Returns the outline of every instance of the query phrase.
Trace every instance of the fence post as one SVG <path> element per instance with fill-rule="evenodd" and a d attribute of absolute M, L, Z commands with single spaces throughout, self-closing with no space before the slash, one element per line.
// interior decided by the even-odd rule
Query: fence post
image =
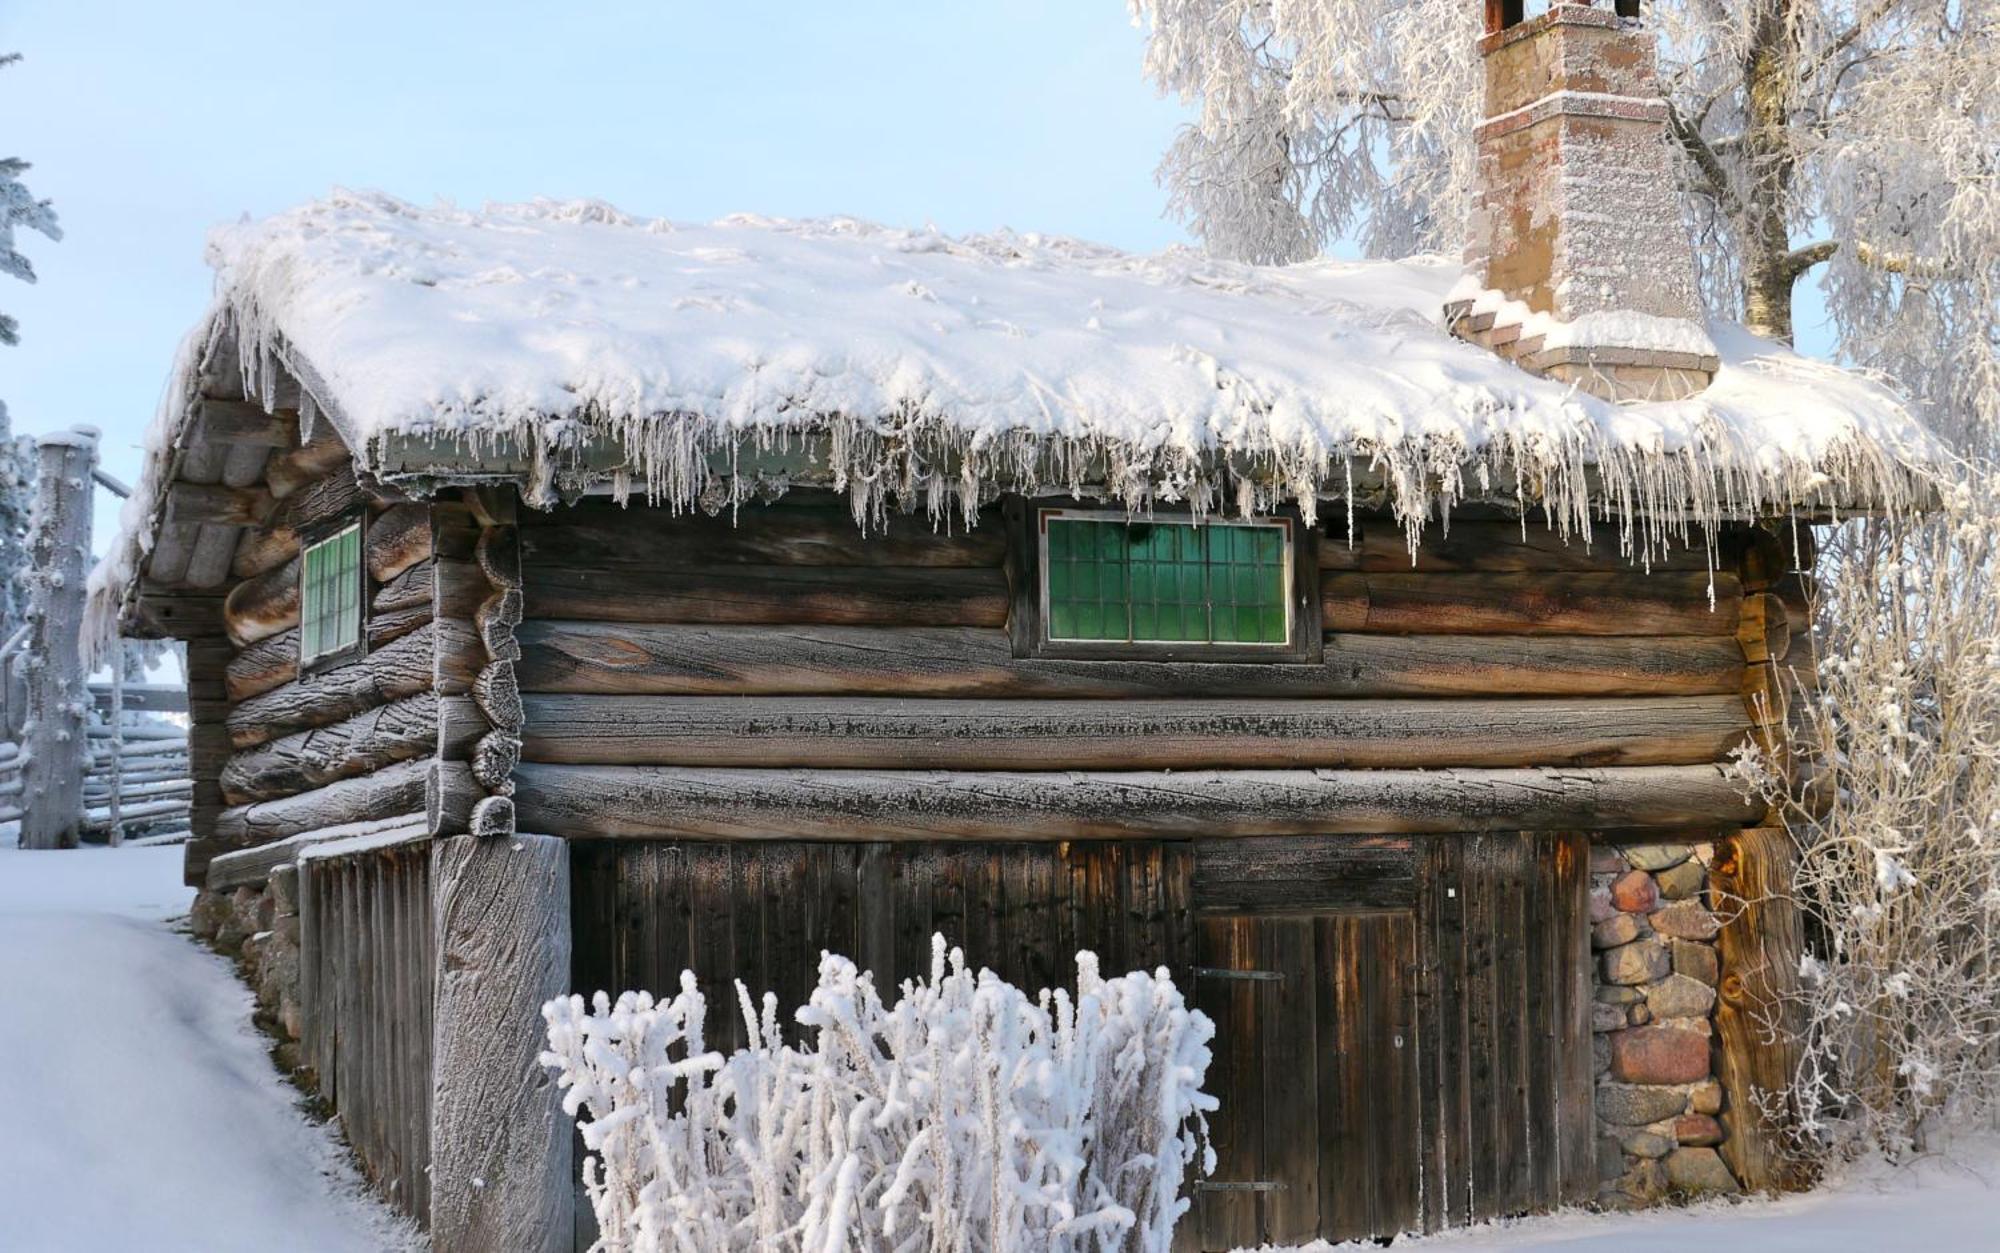
<path fill-rule="evenodd" d="M 554 1076 L 537 1061 L 544 1041 L 543 1003 L 568 991 L 571 954 L 568 847 L 563 839 L 534 835 L 496 837 L 463 835 L 437 841 L 433 859 L 434 995 L 431 1126 L 431 1235 L 435 1253 L 562 1253 L 573 1246 L 572 1124 L 562 1113 Z"/>
<path fill-rule="evenodd" d="M 74 848 L 79 842 L 83 817 L 83 779 L 87 753 L 86 721 L 88 696 L 80 644 L 91 539 L 91 490 L 97 450 L 97 431 L 82 426 L 39 438 L 37 489 L 29 549 L 32 578 L 29 611 L 31 629 L 26 656 L 26 721 L 24 743 L 22 847 L 32 849 Z"/>

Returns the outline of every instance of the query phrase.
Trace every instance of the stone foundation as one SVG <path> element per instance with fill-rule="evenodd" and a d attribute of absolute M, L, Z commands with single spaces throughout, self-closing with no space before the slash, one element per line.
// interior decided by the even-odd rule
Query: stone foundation
<path fill-rule="evenodd" d="M 297 1069 L 302 1025 L 299 1001 L 299 926 L 296 870 L 289 865 L 276 869 L 265 888 L 239 887 L 230 892 L 198 891 L 190 916 L 192 933 L 237 962 L 240 975 L 256 996 L 256 1024 L 275 1039 L 279 1062 L 288 1070 Z"/>
<path fill-rule="evenodd" d="M 1713 942 L 1720 925 L 1710 908 L 1708 868 L 1715 857 L 1713 844 L 1599 844 L 1593 848 L 1591 905 L 1592 945 L 1596 955 L 1593 1020 L 1601 1205 L 1626 1208 L 1654 1203 L 1672 1194 L 1734 1193 L 1741 1190 L 1716 1149 L 1722 1141 L 1723 1088 L 1714 1075 L 1712 1018 L 1720 963 Z"/>

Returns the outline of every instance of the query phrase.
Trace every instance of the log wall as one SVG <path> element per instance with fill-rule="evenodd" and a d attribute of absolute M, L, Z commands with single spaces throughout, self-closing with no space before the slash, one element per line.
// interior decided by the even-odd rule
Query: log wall
<path fill-rule="evenodd" d="M 1340 523 L 1319 541 L 1326 657 L 1311 665 L 1128 661 L 1082 662 L 1014 657 L 1007 633 L 1011 571 L 997 507 L 968 532 L 934 533 L 925 519 L 893 518 L 885 532 L 863 535 L 844 506 L 800 492 L 772 505 L 713 520 L 599 503 L 520 518 L 519 765 L 511 774 L 522 829 L 575 837 L 1086 838 L 1212 833 L 1571 828 L 1741 824 L 1745 808 L 1714 767 L 1751 734 L 1745 637 L 1764 638 L 1763 597 L 1746 602 L 1733 536 L 1715 574 L 1704 551 L 1677 553 L 1648 570 L 1513 523 L 1462 521 L 1412 562 L 1399 527 L 1364 519 L 1357 543 Z"/>

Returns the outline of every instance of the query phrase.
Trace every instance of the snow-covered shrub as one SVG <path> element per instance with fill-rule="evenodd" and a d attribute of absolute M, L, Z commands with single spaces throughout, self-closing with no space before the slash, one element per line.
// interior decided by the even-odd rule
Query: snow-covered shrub
<path fill-rule="evenodd" d="M 584 1177 L 607 1253 L 738 1250 L 1165 1250 L 1187 1202 L 1178 1195 L 1190 1167 L 1211 1168 L 1204 1116 L 1216 1103 L 1202 1092 L 1213 1025 L 1188 1007 L 1165 970 L 1102 979 L 1092 953 L 1077 956 L 1077 987 L 1030 997 L 988 971 L 974 972 L 936 936 L 930 977 L 903 984 L 892 1006 L 845 957 L 822 954 L 818 986 L 796 1016 L 802 1032 L 784 1041 L 773 997 L 756 1004 L 736 985 L 750 1044 L 727 1057 L 706 1048 L 707 1006 L 690 972 L 670 1000 L 639 992 L 553 1000 L 545 1008 L 550 1047 L 542 1060 L 558 1072 L 567 1112 L 583 1115 Z"/>
<path fill-rule="evenodd" d="M 1932 1129 L 1991 1116 L 2000 1099 L 2000 713 L 2000 471 L 1970 466 L 1960 481 L 1941 486 L 1942 508 L 1934 515 L 1849 522 L 1834 531 L 1819 566 L 1814 631 L 1818 682 L 1796 690 L 1790 749 L 1810 779 L 1787 790 L 1765 771 L 1764 786 L 1781 803 L 1798 850 L 1796 897 L 1806 916 L 1806 947 L 1794 1012 L 1802 1028 L 1802 1061 L 1787 1101 L 1804 1116 L 1802 1150 L 1821 1154 L 1872 1142 L 1896 1157 L 1921 1146 Z"/>

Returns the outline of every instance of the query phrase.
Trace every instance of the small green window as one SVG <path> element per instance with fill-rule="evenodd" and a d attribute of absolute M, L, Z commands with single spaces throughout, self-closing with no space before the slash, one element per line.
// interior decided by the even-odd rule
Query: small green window
<path fill-rule="evenodd" d="M 1293 643 L 1294 616 L 1291 605 L 1292 540 L 1289 522 L 1283 519 L 1248 521 L 1130 521 L 1123 517 L 1050 510 L 1041 514 L 1045 637 L 1050 644 L 1080 643 L 1217 646 L 1283 649 Z"/>
<path fill-rule="evenodd" d="M 362 523 L 357 519 L 306 545 L 301 556 L 300 666 L 356 653 L 362 646 Z"/>

